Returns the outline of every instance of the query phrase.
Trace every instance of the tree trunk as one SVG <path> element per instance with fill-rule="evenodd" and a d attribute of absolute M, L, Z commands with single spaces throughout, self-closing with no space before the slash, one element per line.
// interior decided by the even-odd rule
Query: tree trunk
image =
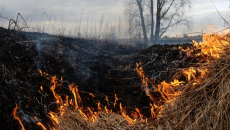
<path fill-rule="evenodd" d="M 156 24 L 155 35 L 154 44 L 158 44 L 157 43 L 159 40 L 160 26 L 160 22 L 161 18 L 160 14 L 161 10 L 161 5 L 160 0 L 157 0 L 157 9 L 156 20 Z"/>
<path fill-rule="evenodd" d="M 147 47 L 148 43 L 148 41 L 146 31 L 144 19 L 142 5 L 142 0 L 136 0 L 138 5 L 141 19 L 142 27 L 143 34 L 144 38 L 144 43 L 145 41 L 144 47 Z"/>
<path fill-rule="evenodd" d="M 153 11 L 153 7 L 154 5 L 153 0 L 150 0 L 151 4 L 150 15 L 151 13 L 151 37 L 150 41 L 152 45 L 153 43 L 153 36 L 154 26 L 154 22 L 153 13 L 154 15 Z"/>

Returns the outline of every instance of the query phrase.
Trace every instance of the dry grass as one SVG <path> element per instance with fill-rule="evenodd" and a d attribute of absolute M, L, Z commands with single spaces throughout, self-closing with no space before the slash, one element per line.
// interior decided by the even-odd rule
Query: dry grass
<path fill-rule="evenodd" d="M 201 84 L 197 86 L 191 87 L 193 80 L 185 85 L 184 88 L 183 94 L 170 104 L 166 104 L 164 107 L 164 111 L 160 119 L 169 123 L 172 129 L 213 129 L 218 130 L 216 129 L 225 130 L 230 129 L 230 74 L 230 55 L 225 57 L 221 58 L 212 62 L 206 66 L 209 70 L 206 76 Z"/>
<path fill-rule="evenodd" d="M 122 115 L 114 113 L 107 113 L 104 111 L 100 112 L 99 117 L 96 122 L 97 123 L 93 123 L 84 119 L 78 110 L 75 110 L 67 109 L 66 113 L 61 117 L 60 118 L 59 122 L 60 122 L 57 128 L 59 130 L 101 130 L 103 129 L 118 130 L 122 129 L 131 130 L 147 129 L 153 127 L 153 125 L 149 125 L 141 123 L 142 122 L 137 123 L 134 125 L 128 125 L 128 123 L 126 120 Z"/>

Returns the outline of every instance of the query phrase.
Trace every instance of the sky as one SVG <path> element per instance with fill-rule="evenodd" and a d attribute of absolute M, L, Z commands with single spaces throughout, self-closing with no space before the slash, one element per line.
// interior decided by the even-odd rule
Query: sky
<path fill-rule="evenodd" d="M 127 26 L 127 21 L 124 15 L 125 5 L 125 0 L 0 0 L 0 16 L 10 19 L 16 19 L 18 13 L 20 13 L 25 20 L 27 24 L 31 27 L 39 29 L 49 33 L 60 33 L 76 35 L 80 32 L 88 36 L 97 33 L 105 33 L 112 30 L 111 28 L 120 28 L 120 35 L 125 34 L 125 29 Z M 215 25 L 217 30 L 224 27 L 223 21 L 210 0 L 191 0 L 192 8 L 185 14 L 189 17 L 191 17 L 192 26 L 191 30 L 187 30 L 184 26 L 178 26 L 168 31 L 165 35 L 172 36 L 181 35 L 185 33 L 199 32 L 203 29 L 209 25 Z M 217 9 L 226 20 L 230 21 L 230 0 L 212 0 Z M 9 21 L 2 18 L 0 18 L 0 26 L 7 27 Z M 93 32 L 96 27 L 98 31 Z M 23 22 L 20 18 L 18 22 Z"/>

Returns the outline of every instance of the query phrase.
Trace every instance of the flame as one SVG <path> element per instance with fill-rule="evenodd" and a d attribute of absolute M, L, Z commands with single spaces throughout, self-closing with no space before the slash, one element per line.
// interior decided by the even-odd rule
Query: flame
<path fill-rule="evenodd" d="M 112 110 L 109 110 L 106 105 L 105 108 L 106 113 L 112 113 Z"/>
<path fill-rule="evenodd" d="M 89 112 L 88 115 L 89 118 L 90 116 L 90 120 L 93 122 L 96 122 L 98 115 L 98 113 L 97 112 L 93 112 L 88 106 L 87 108 Z"/>
<path fill-rule="evenodd" d="M 63 76 L 61 76 L 61 82 L 63 82 Z"/>
<path fill-rule="evenodd" d="M 25 129 L 19 117 L 16 116 L 17 111 L 18 107 L 17 102 L 16 104 L 15 102 L 16 106 L 13 111 L 11 116 L 15 116 L 13 117 L 18 121 L 21 126 L 21 129 L 24 130 L 25 130 Z"/>
<path fill-rule="evenodd" d="M 193 81 L 192 84 L 196 85 L 202 82 L 202 78 L 206 76 L 208 69 L 201 66 L 199 67 L 191 67 L 186 69 L 182 69 L 181 75 L 187 78 L 175 78 L 169 82 L 163 81 L 157 85 L 154 81 L 156 80 L 152 79 L 148 80 L 148 76 L 145 75 L 142 67 L 142 63 L 136 63 L 136 68 L 134 69 L 140 77 L 142 83 L 141 88 L 145 91 L 146 95 L 150 98 L 149 108 L 150 108 L 151 115 L 149 119 L 143 116 L 138 108 L 135 108 L 135 111 L 132 112 L 131 115 L 127 115 L 125 108 L 123 108 L 120 102 L 120 112 L 122 116 L 126 119 L 129 124 L 135 124 L 140 119 L 142 123 L 146 122 L 150 119 L 156 119 L 163 111 L 164 103 L 169 103 L 171 102 L 182 93 L 183 87 L 184 84 Z M 74 98 L 69 100 L 69 96 L 67 94 L 65 100 L 64 104 L 61 96 L 56 93 L 55 90 L 58 87 L 62 85 L 63 79 L 63 75 L 58 83 L 56 76 L 51 77 L 51 86 L 50 90 L 51 90 L 55 98 L 60 115 L 54 112 L 48 112 L 50 117 L 53 124 L 57 125 L 59 122 L 59 116 L 63 115 L 64 108 L 70 106 L 74 106 L 76 110 L 78 110 L 81 115 L 85 120 L 93 122 L 97 122 L 98 117 L 100 112 L 104 110 L 107 113 L 112 113 L 108 97 L 106 95 L 105 99 L 108 105 L 103 106 L 98 100 L 97 104 L 97 108 L 83 107 L 82 101 L 79 92 L 77 84 L 71 84 L 69 87 L 70 92 L 72 92 Z M 210 60 L 218 58 L 225 54 L 226 51 L 223 48 L 227 46 L 230 46 L 229 43 L 215 34 L 213 35 L 207 34 L 203 36 L 203 42 L 199 43 L 193 41 L 193 46 L 186 49 L 184 49 L 180 46 L 177 48 L 186 54 L 187 57 L 200 57 L 209 62 Z M 116 93 L 114 99 L 113 107 L 115 108 L 117 104 L 118 98 Z M 152 92 L 157 93 L 160 97 L 154 97 Z M 41 75 L 49 75 L 39 70 Z M 91 92 L 88 96 L 95 97 Z M 18 118 L 21 125 L 24 128 L 19 118 Z M 45 127 L 41 124 L 42 129 L 46 128 Z M 126 69 L 131 67 L 126 65 Z M 199 53 L 195 52 L 200 49 Z M 149 86 L 149 82 L 151 85 L 153 86 Z M 41 85 L 41 91 L 43 89 Z M 50 129 L 52 128 L 48 125 Z"/>
<path fill-rule="evenodd" d="M 50 89 L 52 92 L 56 100 L 57 106 L 60 111 L 61 106 L 65 105 L 64 104 L 62 99 L 60 95 L 57 94 L 54 90 L 57 88 L 58 84 L 57 80 L 56 75 L 54 75 L 51 80 L 51 83 L 52 87 Z"/>
<path fill-rule="evenodd" d="M 98 107 L 98 111 L 102 110 L 101 105 L 101 103 L 99 102 L 97 103 Z"/>
<path fill-rule="evenodd" d="M 175 78 L 173 82 L 170 82 L 171 85 L 175 87 L 178 86 L 183 85 L 181 84 L 186 83 L 184 81 L 180 81 L 176 79 Z"/>
<path fill-rule="evenodd" d="M 82 108 L 82 105 L 81 98 L 78 92 L 78 86 L 75 85 L 77 84 L 71 84 L 70 87 L 69 86 L 71 92 L 72 92 L 74 96 L 75 108 L 78 109 L 79 107 Z"/>
<path fill-rule="evenodd" d="M 35 123 L 43 129 L 43 130 L 47 130 L 44 125 L 40 122 L 38 120 L 35 116 L 34 119 L 35 119 L 39 122 Z"/>
<path fill-rule="evenodd" d="M 57 125 L 59 122 L 59 116 L 55 113 L 50 111 L 48 114 L 50 115 L 51 120 L 54 125 Z"/>
<path fill-rule="evenodd" d="M 40 87 L 41 91 L 43 91 L 43 87 L 42 86 Z"/>
<path fill-rule="evenodd" d="M 115 109 L 116 103 L 118 101 L 117 94 L 115 94 L 115 96 L 114 107 Z"/>
<path fill-rule="evenodd" d="M 127 120 L 129 124 L 135 124 L 136 120 L 137 119 L 133 119 L 129 117 L 126 113 L 126 111 L 122 106 L 120 102 L 120 111 L 123 117 Z"/>
<path fill-rule="evenodd" d="M 73 101 L 72 98 L 69 102 L 70 106 L 73 106 Z"/>
<path fill-rule="evenodd" d="M 88 118 L 84 113 L 84 111 L 83 113 L 81 109 L 78 109 L 80 113 L 85 120 L 88 120 Z"/>
<path fill-rule="evenodd" d="M 145 122 L 144 118 L 143 120 L 143 115 L 141 114 L 139 109 L 137 108 L 135 108 L 135 110 L 138 114 L 142 122 Z M 146 120 L 146 122 L 147 122 L 147 121 Z"/>
<path fill-rule="evenodd" d="M 143 85 L 140 87 L 144 89 L 147 95 L 149 95 L 148 81 L 148 77 L 146 76 L 145 75 L 143 70 L 141 66 L 141 61 L 138 65 L 138 63 L 136 63 L 136 67 L 135 72 L 136 70 L 141 79 Z"/>
<path fill-rule="evenodd" d="M 48 76 L 49 74 L 48 75 L 45 71 L 43 74 Z"/>
<path fill-rule="evenodd" d="M 151 116 L 152 118 L 156 117 L 156 115 L 154 111 L 154 104 L 153 106 L 150 102 L 151 110 Z"/>
<path fill-rule="evenodd" d="M 94 98 L 95 96 L 91 93 L 88 94 Z"/>
<path fill-rule="evenodd" d="M 191 81 L 191 78 L 195 78 L 196 73 L 196 69 L 195 71 L 193 67 L 189 68 L 188 70 L 184 70 L 183 73 L 187 76 L 187 80 L 190 81 Z"/>
<path fill-rule="evenodd" d="M 41 70 L 39 70 L 40 75 L 43 76 L 43 74 Z"/>
<path fill-rule="evenodd" d="M 108 97 L 106 96 L 105 98 L 107 102 L 107 105 L 110 106 Z"/>
<path fill-rule="evenodd" d="M 69 102 L 68 104 L 69 99 L 68 101 L 69 96 L 67 94 L 66 97 L 65 104 L 63 104 L 67 107 L 69 106 Z"/>

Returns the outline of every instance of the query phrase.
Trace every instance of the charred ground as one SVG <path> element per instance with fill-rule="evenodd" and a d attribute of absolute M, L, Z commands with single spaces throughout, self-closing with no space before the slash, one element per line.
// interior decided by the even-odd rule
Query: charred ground
<path fill-rule="evenodd" d="M 119 100 L 117 100 L 127 107 L 128 112 L 132 111 L 136 106 L 146 115 L 150 112 L 149 103 L 149 99 L 141 88 L 141 82 L 139 77 L 135 71 L 136 63 L 142 62 L 142 66 L 145 72 L 150 78 L 155 79 L 155 84 L 165 80 L 170 81 L 174 72 L 169 70 L 180 67 L 181 69 L 189 64 L 185 61 L 191 61 L 191 59 L 186 59 L 186 54 L 182 53 L 178 47 L 186 48 L 192 44 L 174 45 L 155 45 L 145 49 L 139 49 L 132 47 L 128 47 L 117 44 L 116 41 L 106 40 L 100 40 L 77 38 L 73 38 L 37 33 L 22 32 L 18 33 L 11 30 L 10 35 L 6 29 L 0 27 L 0 116 L 1 120 L 0 129 L 20 129 L 18 122 L 11 116 L 12 111 L 15 107 L 15 103 L 19 104 L 19 108 L 17 114 L 20 118 L 27 129 L 41 129 L 36 125 L 36 121 L 33 117 L 37 117 L 46 126 L 49 121 L 47 114 L 50 110 L 55 111 L 56 107 L 55 100 L 50 89 L 50 83 L 47 78 L 56 74 L 58 78 L 64 77 L 63 87 L 58 88 L 56 91 L 62 96 L 71 95 L 68 89 L 69 84 L 74 83 L 79 86 L 79 89 L 84 105 L 94 106 L 96 104 L 92 101 L 98 100 L 105 105 L 106 103 L 105 97 L 108 96 L 112 107 L 114 102 L 114 94 L 116 93 Z M 39 70 L 50 74 L 41 76 Z M 120 109 L 117 104 L 117 107 L 111 109 L 116 112 Z M 92 93 L 96 96 L 93 100 L 89 93 Z M 41 84 L 45 90 L 40 90 Z"/>

